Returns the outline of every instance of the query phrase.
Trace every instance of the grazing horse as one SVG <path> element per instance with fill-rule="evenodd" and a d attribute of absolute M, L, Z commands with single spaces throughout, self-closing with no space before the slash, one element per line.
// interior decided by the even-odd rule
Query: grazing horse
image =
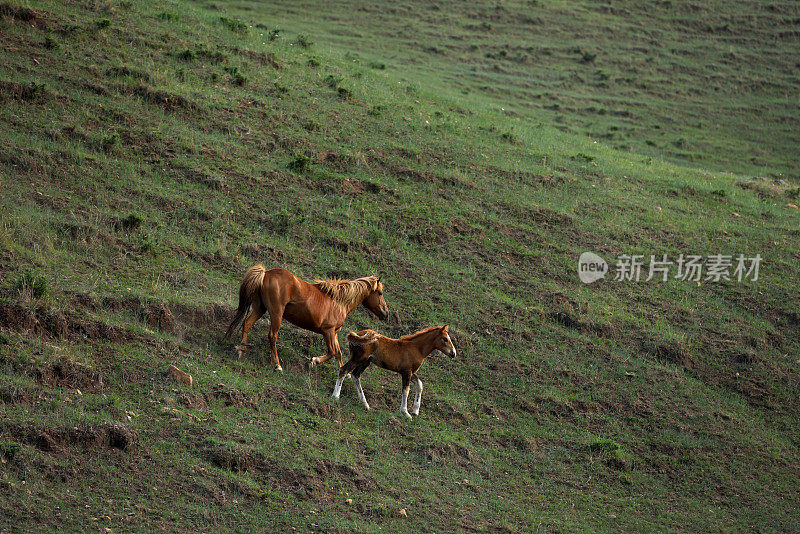
<path fill-rule="evenodd" d="M 361 304 L 374 315 L 383 320 L 388 319 L 388 308 L 383 296 L 383 286 L 379 277 L 371 276 L 350 280 L 338 279 L 319 281 L 313 284 L 303 281 L 287 270 L 280 268 L 268 270 L 262 265 L 255 265 L 248 270 L 240 287 L 238 309 L 225 335 L 229 339 L 238 326 L 243 323 L 242 343 L 236 347 L 240 357 L 245 350 L 248 331 L 265 312 L 269 312 L 270 322 L 269 342 L 276 370 L 282 371 L 277 351 L 277 335 L 283 318 L 301 328 L 322 334 L 326 343 L 327 353 L 310 361 L 310 366 L 324 362 L 334 356 L 342 367 L 342 355 L 337 336 L 348 314 Z M 251 314 L 244 319 L 249 309 Z"/>
<path fill-rule="evenodd" d="M 357 333 L 351 331 L 347 336 L 352 357 L 344 366 L 340 367 L 334 391 L 332 397 L 339 399 L 343 380 L 350 372 L 355 385 L 359 398 L 367 410 L 370 409 L 360 382 L 360 376 L 372 362 L 385 369 L 399 373 L 402 379 L 401 400 L 401 413 L 410 419 L 412 415 L 419 415 L 423 385 L 416 373 L 426 358 L 437 349 L 452 358 L 456 358 L 456 351 L 448 332 L 449 325 L 429 327 L 398 339 L 388 338 L 372 330 L 364 330 Z M 406 410 L 411 380 L 416 384 L 417 392 L 411 414 Z"/>

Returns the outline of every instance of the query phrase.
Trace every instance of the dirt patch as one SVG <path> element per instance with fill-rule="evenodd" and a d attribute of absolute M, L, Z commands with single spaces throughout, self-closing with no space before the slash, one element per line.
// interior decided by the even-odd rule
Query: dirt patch
<path fill-rule="evenodd" d="M 87 427 L 59 428 L 39 427 L 32 425 L 13 425 L 6 427 L 6 431 L 14 440 L 31 445 L 45 452 L 58 452 L 69 446 L 77 446 L 116 449 L 128 451 L 134 448 L 139 441 L 138 436 L 133 430 L 121 424 L 110 423 L 99 427 Z"/>
<path fill-rule="evenodd" d="M 36 21 L 40 14 L 35 10 L 27 7 L 16 6 L 6 3 L 0 3 L 0 16 L 5 16 L 17 20 L 28 22 Z"/>
<path fill-rule="evenodd" d="M 538 174 L 527 171 L 515 170 L 508 170 L 493 166 L 489 166 L 486 170 L 487 174 L 498 176 L 513 183 L 522 183 L 529 186 L 549 186 L 556 185 L 565 181 L 551 173 L 545 174 Z"/>
<path fill-rule="evenodd" d="M 520 436 L 514 436 L 502 435 L 496 440 L 503 448 L 510 449 L 514 449 L 522 453 L 532 453 L 538 450 L 539 446 L 535 438 Z"/>
<path fill-rule="evenodd" d="M 8 99 L 13 99 L 22 102 L 43 102 L 49 99 L 52 95 L 43 85 L 32 82 L 28 84 L 22 84 L 15 82 L 0 80 L 0 101 Z"/>
<path fill-rule="evenodd" d="M 26 389 L 17 386 L 9 385 L 0 386 L 0 402 L 5 404 L 26 405 L 30 405 L 34 395 Z"/>
<path fill-rule="evenodd" d="M 539 208 L 532 213 L 533 221 L 538 225 L 547 227 L 560 226 L 574 226 L 574 221 L 571 216 L 563 214 L 544 208 Z"/>
<path fill-rule="evenodd" d="M 420 446 L 415 451 L 431 463 L 435 463 L 454 464 L 464 467 L 473 464 L 473 458 L 471 450 L 457 443 L 451 442 Z"/>
<path fill-rule="evenodd" d="M 302 499 L 312 499 L 319 500 L 324 491 L 324 479 L 335 476 L 351 483 L 360 489 L 368 489 L 376 487 L 374 480 L 364 475 L 354 468 L 341 464 L 335 464 L 327 460 L 317 461 L 311 469 L 289 467 L 281 465 L 276 461 L 267 457 L 262 453 L 239 445 L 227 446 L 219 444 L 207 445 L 200 454 L 214 466 L 236 473 L 257 473 L 265 476 L 283 491 L 292 494 Z"/>
<path fill-rule="evenodd" d="M 549 319 L 565 327 L 577 330 L 581 332 L 609 338 L 613 338 L 618 335 L 617 328 L 609 324 L 602 324 L 591 321 L 584 320 L 582 316 L 586 311 L 585 306 L 580 306 L 577 302 L 564 295 L 558 294 L 547 296 L 551 303 L 546 306 L 551 309 L 546 315 Z"/>
<path fill-rule="evenodd" d="M 47 23 L 50 18 L 50 13 L 41 10 L 37 10 L 26 7 L 14 5 L 4 2 L 0 4 L 0 16 L 9 18 L 15 21 L 29 24 L 41 30 L 53 29 L 54 30 L 61 30 L 60 27 L 51 28 L 51 24 Z"/>
<path fill-rule="evenodd" d="M 263 466 L 265 459 L 260 455 L 252 451 L 237 447 L 226 447 L 219 445 L 210 445 L 203 450 L 203 455 L 212 465 L 237 473 L 242 473 L 250 471 L 257 467 Z"/>
<path fill-rule="evenodd" d="M 314 471 L 321 477 L 328 477 L 332 476 L 344 481 L 348 481 L 360 490 L 367 491 L 377 488 L 377 482 L 371 476 L 363 474 L 358 468 L 350 465 L 337 463 L 325 459 L 317 462 L 314 466 Z"/>
<path fill-rule="evenodd" d="M 259 403 L 259 399 L 253 398 L 237 389 L 233 388 L 229 388 L 223 384 L 219 384 L 205 394 L 205 400 L 209 403 L 220 399 L 226 406 L 243 407 L 256 409 Z"/>
<path fill-rule="evenodd" d="M 338 152 L 337 150 L 327 149 L 320 152 L 317 156 L 317 161 L 340 172 L 344 172 L 349 170 L 356 164 L 356 160 L 352 156 Z"/>
<path fill-rule="evenodd" d="M 423 409 L 434 414 L 439 418 L 451 424 L 469 424 L 473 418 L 472 414 L 464 412 L 456 407 L 445 401 L 437 401 L 439 402 L 429 403 Z M 387 398 L 387 408 L 392 409 L 396 409 L 396 404 L 390 404 L 390 402 Z"/>
<path fill-rule="evenodd" d="M 187 394 L 179 397 L 180 404 L 187 408 L 192 409 L 200 410 L 204 411 L 208 409 L 208 405 L 205 396 L 196 394 Z"/>
<path fill-rule="evenodd" d="M 681 367 L 687 370 L 693 370 L 698 367 L 686 348 L 675 342 L 663 343 L 657 343 L 650 341 L 645 341 L 642 345 L 642 350 L 652 356 L 663 362 L 667 362 Z"/>
<path fill-rule="evenodd" d="M 123 94 L 130 94 L 138 96 L 148 103 L 160 106 L 167 111 L 186 110 L 199 110 L 201 107 L 194 102 L 183 96 L 165 91 L 151 88 L 146 85 L 141 84 L 133 87 L 122 85 L 116 87 Z"/>
<path fill-rule="evenodd" d="M 256 62 L 260 65 L 265 66 L 269 66 L 276 69 L 284 68 L 278 61 L 274 53 L 267 53 L 254 51 L 246 49 L 242 52 L 247 58 Z"/>
<path fill-rule="evenodd" d="M 99 300 L 87 294 L 74 294 L 70 303 L 75 307 L 80 307 L 93 311 L 101 308 L 116 312 L 125 311 L 140 316 L 145 323 L 152 328 L 157 328 L 163 331 L 174 333 L 178 324 L 184 324 L 191 327 L 198 328 L 206 327 L 210 325 L 226 325 L 233 315 L 233 308 L 217 304 L 210 304 L 206 306 L 193 306 L 173 303 L 169 304 L 161 302 L 153 303 L 147 303 L 135 298 L 115 298 L 107 297 Z"/>
<path fill-rule="evenodd" d="M 149 327 L 158 329 L 165 332 L 171 333 L 175 333 L 175 319 L 169 307 L 162 303 L 158 303 L 145 307 L 142 314 L 145 322 Z"/>
<path fill-rule="evenodd" d="M 1 303 L 0 308 L 0 326 L 14 330 L 32 333 L 49 338 L 67 340 L 72 339 L 87 338 L 93 340 L 101 339 L 116 342 L 128 341 L 136 337 L 120 327 L 107 325 L 98 321 L 84 320 L 72 314 L 68 315 L 60 311 L 45 310 L 41 308 L 30 309 L 17 304 L 11 304 Z"/>
<path fill-rule="evenodd" d="M 764 386 L 759 381 L 752 379 L 742 379 L 738 384 L 737 389 L 745 396 L 749 403 L 755 406 L 762 407 L 773 408 L 768 392 Z"/>
<path fill-rule="evenodd" d="M 33 373 L 36 380 L 42 384 L 51 387 L 66 387 L 95 393 L 101 391 L 105 385 L 102 375 L 83 365 L 66 359 L 62 359 L 58 361 L 35 370 Z"/>
<path fill-rule="evenodd" d="M 212 325 L 227 325 L 233 315 L 235 310 L 230 307 L 217 304 L 210 304 L 202 307 L 196 306 L 195 307 L 178 304 L 174 304 L 169 307 L 178 323 L 182 323 L 197 328 L 206 327 Z"/>

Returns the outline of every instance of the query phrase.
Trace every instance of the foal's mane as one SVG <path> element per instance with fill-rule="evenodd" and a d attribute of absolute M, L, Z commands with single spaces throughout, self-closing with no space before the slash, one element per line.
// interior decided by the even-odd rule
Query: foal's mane
<path fill-rule="evenodd" d="M 429 333 L 435 330 L 440 330 L 442 326 L 431 326 L 414 333 L 405 335 L 400 337 L 399 340 L 404 341 L 410 341 L 417 338 Z"/>
<path fill-rule="evenodd" d="M 368 293 L 372 291 L 378 279 L 374 276 L 368 276 L 353 280 L 343 279 L 316 280 L 313 285 L 325 294 L 329 296 L 336 302 L 346 307 L 350 307 L 360 301 Z"/>

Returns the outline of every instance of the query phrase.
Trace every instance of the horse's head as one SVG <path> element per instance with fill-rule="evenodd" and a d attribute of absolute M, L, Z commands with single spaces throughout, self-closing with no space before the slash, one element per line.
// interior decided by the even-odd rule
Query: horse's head
<path fill-rule="evenodd" d="M 457 354 L 456 350 L 449 335 L 449 325 L 440 326 L 435 344 L 435 348 L 454 359 Z"/>
<path fill-rule="evenodd" d="M 385 321 L 389 318 L 388 307 L 383 296 L 383 285 L 380 280 L 380 277 L 373 277 L 371 291 L 362 303 L 366 309 L 378 318 Z"/>

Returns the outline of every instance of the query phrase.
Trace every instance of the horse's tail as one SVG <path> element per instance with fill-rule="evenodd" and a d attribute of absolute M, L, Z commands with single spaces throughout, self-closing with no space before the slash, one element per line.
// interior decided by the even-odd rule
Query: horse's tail
<path fill-rule="evenodd" d="M 261 289 L 266 273 L 266 268 L 262 265 L 258 264 L 248 269 L 240 286 L 238 307 L 235 315 L 225 334 L 226 338 L 230 338 L 234 332 L 243 321 L 252 304 L 259 302 Z"/>

